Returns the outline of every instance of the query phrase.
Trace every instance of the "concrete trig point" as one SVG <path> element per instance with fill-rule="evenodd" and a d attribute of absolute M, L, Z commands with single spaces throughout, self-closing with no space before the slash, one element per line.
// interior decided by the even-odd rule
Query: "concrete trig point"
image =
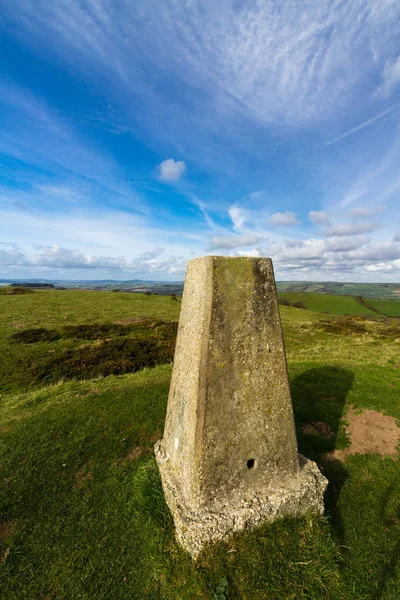
<path fill-rule="evenodd" d="M 156 444 L 155 449 L 167 503 L 173 515 L 178 542 L 196 558 L 206 543 L 225 539 L 235 531 L 284 516 L 301 516 L 309 511 L 323 513 L 323 495 L 327 482 L 314 463 L 298 454 L 287 372 L 286 360 L 271 259 L 265 258 L 233 258 L 209 256 L 189 261 L 185 282 L 171 385 L 163 440 Z"/>

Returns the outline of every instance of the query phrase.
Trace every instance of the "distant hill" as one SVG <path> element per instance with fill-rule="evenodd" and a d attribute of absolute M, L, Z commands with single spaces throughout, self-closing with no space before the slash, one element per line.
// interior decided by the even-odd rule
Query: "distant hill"
<path fill-rule="evenodd" d="M 16 288 L 14 287 L 23 288 L 53 288 L 55 287 L 53 283 L 49 283 L 29 282 L 21 282 L 17 283 L 12 283 L 11 282 L 10 287 Z"/>
<path fill-rule="evenodd" d="M 127 292 L 143 293 L 148 292 L 157 293 L 161 295 L 182 294 L 183 288 L 183 281 L 168 282 L 152 280 L 142 280 L 136 279 L 127 281 L 113 280 L 59 280 L 32 279 L 28 280 L 13 280 L 13 285 L 20 287 L 45 288 L 51 287 L 69 289 L 108 290 L 116 290 Z M 344 296 L 359 296 L 368 299 L 400 300 L 400 283 L 358 283 L 346 282 L 278 281 L 277 286 L 278 293 L 305 293 Z M 0 285 L 10 285 L 10 280 L 0 279 Z"/>
<path fill-rule="evenodd" d="M 278 293 L 285 292 L 304 292 L 316 294 L 324 294 L 356 296 L 361 296 L 365 298 L 375 298 L 400 300 L 400 283 L 372 283 L 330 282 L 311 282 L 281 281 L 277 283 Z"/>

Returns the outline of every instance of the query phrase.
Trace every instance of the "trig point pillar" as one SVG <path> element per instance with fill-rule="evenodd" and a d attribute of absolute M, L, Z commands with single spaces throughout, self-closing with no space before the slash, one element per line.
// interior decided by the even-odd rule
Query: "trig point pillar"
<path fill-rule="evenodd" d="M 206 543 L 224 539 L 236 531 L 284 516 L 300 516 L 310 511 L 323 513 L 323 495 L 327 482 L 314 463 L 298 455 L 283 339 L 278 307 L 272 263 L 269 258 L 233 258 L 208 256 L 188 261 L 164 435 L 155 448 L 166 499 L 174 519 L 178 541 L 195 559 Z"/>

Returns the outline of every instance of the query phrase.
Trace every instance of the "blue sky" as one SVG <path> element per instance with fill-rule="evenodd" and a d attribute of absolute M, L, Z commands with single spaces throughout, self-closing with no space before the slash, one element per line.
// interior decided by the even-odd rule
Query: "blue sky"
<path fill-rule="evenodd" d="M 400 3 L 396 0 L 317 0 L 304 2 L 268 0 L 134 0 L 0 0 L 0 278 L 33 277 L 75 279 L 183 279 L 187 259 L 207 254 L 272 257 L 278 280 L 400 281 Z"/>

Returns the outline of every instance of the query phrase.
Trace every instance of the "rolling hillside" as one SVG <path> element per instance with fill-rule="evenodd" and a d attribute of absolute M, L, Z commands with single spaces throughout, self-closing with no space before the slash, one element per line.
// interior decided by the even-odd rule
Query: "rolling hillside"
<path fill-rule="evenodd" d="M 400 583 L 400 454 L 395 448 L 387 455 L 388 432 L 381 424 L 383 418 L 389 419 L 396 432 L 396 418 L 400 423 L 400 328 L 397 320 L 382 322 L 338 316 L 360 307 L 353 299 L 323 296 L 302 294 L 288 297 L 302 301 L 306 295 L 315 312 L 280 305 L 285 340 L 299 451 L 317 461 L 330 483 L 325 499 L 326 516 L 284 520 L 236 535 L 228 542 L 205 549 L 195 565 L 175 541 L 172 519 L 167 510 L 152 447 L 162 435 L 171 373 L 171 358 L 181 302 L 166 297 L 104 292 L 43 290 L 24 295 L 0 295 L 0 587 L 2 600 L 80 600 L 269 600 L 274 599 L 397 600 Z M 372 415 L 377 445 L 354 454 L 350 420 L 358 413 Z M 322 314 L 329 307 L 336 315 Z"/>

